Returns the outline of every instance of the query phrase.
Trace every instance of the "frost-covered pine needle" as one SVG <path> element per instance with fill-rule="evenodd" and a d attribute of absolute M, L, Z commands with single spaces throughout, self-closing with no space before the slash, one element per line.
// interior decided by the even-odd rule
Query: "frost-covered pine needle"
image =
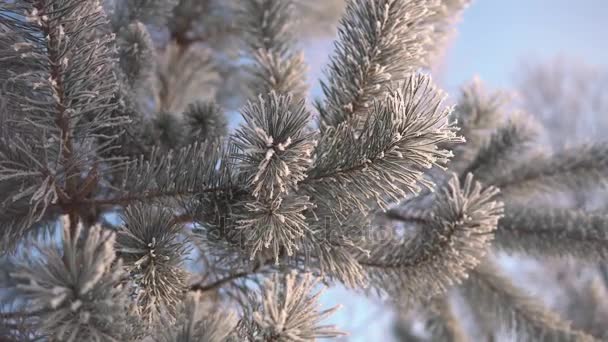
<path fill-rule="evenodd" d="M 53 339 L 70 342 L 85 341 L 117 341 L 129 336 L 129 328 L 126 324 L 126 310 L 128 303 L 120 282 L 123 275 L 122 262 L 116 259 L 114 248 L 115 234 L 98 226 L 85 227 L 81 224 L 75 225 L 76 229 L 72 231 L 70 221 L 64 216 L 62 221 L 63 225 L 62 246 L 47 247 L 43 246 L 38 247 L 37 252 L 25 257 L 25 261 L 10 276 L 17 281 L 16 292 L 26 301 L 25 310 L 39 313 L 39 327 L 43 333 Z"/>
<path fill-rule="evenodd" d="M 260 327 L 265 339 L 270 341 L 285 342 L 299 342 L 310 341 L 320 338 L 336 337 L 344 334 L 332 326 L 320 324 L 324 319 L 334 313 L 339 307 L 318 311 L 318 300 L 322 292 L 311 293 L 319 282 L 310 274 L 297 275 L 292 273 L 285 276 L 275 275 L 271 281 L 266 282 L 263 290 L 262 303 L 260 310 L 253 313 L 253 319 Z"/>

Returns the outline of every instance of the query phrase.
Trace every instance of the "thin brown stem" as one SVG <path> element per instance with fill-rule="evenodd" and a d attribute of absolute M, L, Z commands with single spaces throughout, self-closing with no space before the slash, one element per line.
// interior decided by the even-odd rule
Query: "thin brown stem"
<path fill-rule="evenodd" d="M 60 198 L 60 203 L 75 196 L 78 190 L 78 177 L 70 177 L 81 173 L 71 165 L 73 160 L 74 145 L 70 122 L 70 114 L 66 111 L 68 110 L 64 81 L 64 72 L 60 59 L 59 48 L 60 42 L 56 31 L 50 26 L 49 21 L 42 21 L 41 28 L 42 33 L 47 37 L 46 49 L 49 61 L 49 70 L 52 90 L 56 99 L 55 110 L 56 108 L 55 124 L 59 129 L 60 133 L 61 155 L 60 164 L 66 172 L 65 183 L 63 191 L 67 198 Z M 77 225 L 79 216 L 77 210 L 72 209 L 68 209 L 66 214 L 70 215 L 70 230 L 74 233 Z M 45 1 L 37 1 L 36 8 L 43 13 L 47 7 Z"/>
<path fill-rule="evenodd" d="M 243 271 L 236 273 L 232 274 L 224 278 L 218 280 L 209 284 L 203 284 L 199 283 L 195 284 L 190 287 L 189 291 L 194 291 L 207 292 L 211 291 L 216 290 L 229 283 L 237 279 L 245 277 L 249 275 L 257 273 L 262 267 L 266 263 L 258 263 L 250 270 Z"/>
<path fill-rule="evenodd" d="M 187 214 L 182 214 L 174 216 L 172 223 L 173 224 L 185 224 L 193 221 L 194 219 L 191 215 Z"/>
<path fill-rule="evenodd" d="M 220 288 L 226 284 L 235 280 L 249 275 L 256 272 L 254 271 L 243 271 L 228 276 L 224 278 L 218 280 L 209 284 L 195 284 L 191 286 L 189 290 L 192 291 L 209 292 Z"/>

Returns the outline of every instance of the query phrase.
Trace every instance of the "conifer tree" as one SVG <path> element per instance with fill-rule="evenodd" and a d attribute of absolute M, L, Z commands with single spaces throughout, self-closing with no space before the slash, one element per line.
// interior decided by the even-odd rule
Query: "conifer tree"
<path fill-rule="evenodd" d="M 548 187 L 592 186 L 606 168 L 604 146 L 589 146 L 527 160 L 515 159 L 529 132 L 514 121 L 501 128 L 488 140 L 471 138 L 469 145 L 461 145 L 485 118 L 473 102 L 453 113 L 442 92 L 425 73 L 466 0 L 349 0 L 338 24 L 338 36 L 322 87 L 324 95 L 313 108 L 306 105 L 305 63 L 299 48 L 297 19 L 301 13 L 315 13 L 322 3 L 291 0 L 194 1 L 180 0 L 10 0 L 0 3 L 0 243 L 2 258 L 0 333 L 3 340 L 37 341 L 306 341 L 343 335 L 337 328 L 322 323 L 336 308 L 319 309 L 317 285 L 340 283 L 352 289 L 384 294 L 402 306 L 437 299 L 457 283 L 478 307 L 525 338 L 541 336 L 587 338 L 521 294 L 492 265 L 489 248 L 555 255 L 557 250 L 575 257 L 602 258 L 605 254 L 604 218 L 547 208 L 523 209 L 514 198 L 524 190 L 541 192 Z M 405 224 L 394 225 L 389 238 L 374 240 L 381 219 L 409 222 L 399 207 L 410 210 L 421 229 Z M 228 131 L 226 112 L 236 106 L 243 119 L 234 131 Z M 437 330 L 446 336 L 455 323 L 436 321 Z M 450 312 L 446 301 L 438 301 L 438 314 Z M 443 173 L 454 154 L 458 157 L 450 173 Z"/>
<path fill-rule="evenodd" d="M 591 341 L 602 338 L 602 334 L 576 329 L 585 325 L 578 323 L 573 328 L 567 318 L 562 318 L 543 304 L 542 300 L 528 295 L 514 284 L 500 269 L 497 253 L 528 255 L 549 262 L 576 262 L 583 266 L 593 266 L 605 260 L 607 217 L 604 212 L 587 212 L 577 208 L 565 207 L 555 199 L 562 193 L 573 193 L 586 190 L 603 183 L 608 175 L 608 147 L 603 141 L 550 153 L 539 147 L 538 138 L 541 127 L 529 114 L 509 111 L 504 93 L 486 93 L 478 79 L 464 88 L 455 111 L 468 143 L 455 148 L 455 156 L 447 173 L 439 172 L 434 175 L 438 182 L 447 181 L 454 173 L 458 179 L 473 174 L 481 181 L 500 188 L 499 198 L 505 203 L 504 212 L 494 231 L 490 252 L 478 266 L 469 271 L 467 280 L 432 298 L 430 303 L 442 304 L 413 308 L 426 323 L 428 340 L 463 341 L 474 340 L 475 335 L 492 340 L 505 333 L 520 340 Z M 403 225 L 422 229 L 436 218 L 436 210 L 428 208 L 436 195 L 429 192 L 405 202 L 389 211 L 388 216 Z M 459 308 L 454 302 L 462 303 L 475 317 L 476 331 L 463 332 L 463 324 L 453 317 Z M 425 341 L 425 337 L 408 336 L 407 321 L 399 331 L 405 341 Z"/>

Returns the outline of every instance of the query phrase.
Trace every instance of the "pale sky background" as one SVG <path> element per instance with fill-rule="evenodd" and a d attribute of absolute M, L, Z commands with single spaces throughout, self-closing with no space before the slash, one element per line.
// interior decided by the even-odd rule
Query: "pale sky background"
<path fill-rule="evenodd" d="M 543 60 L 560 55 L 581 59 L 589 63 L 608 66 L 608 0 L 474 0 L 472 5 L 465 11 L 462 19 L 457 27 L 457 33 L 445 61 L 443 81 L 447 91 L 454 90 L 477 74 L 489 85 L 497 87 L 510 87 L 518 65 L 524 60 Z M 331 39 L 309 42 L 306 51 L 306 57 L 310 67 L 313 96 L 319 94 L 318 82 L 313 81 L 322 75 L 321 71 L 333 49 Z"/>
<path fill-rule="evenodd" d="M 442 83 L 452 98 L 457 96 L 456 92 L 461 85 L 477 74 L 489 87 L 512 88 L 519 64 L 526 60 L 545 61 L 557 56 L 576 58 L 591 64 L 608 67 L 608 0 L 476 0 L 465 12 L 457 28 L 458 32 L 447 55 L 443 68 Z M 386 336 L 390 334 L 391 322 L 382 306 L 354 295 L 343 289 L 331 289 L 324 296 L 324 305 L 345 304 L 343 308 L 331 321 L 352 333 L 347 341 L 390 341 Z M 311 67 L 312 96 L 320 95 L 318 84 L 315 79 L 321 76 L 321 70 L 332 50 L 331 40 L 311 42 L 307 47 L 306 56 Z"/>

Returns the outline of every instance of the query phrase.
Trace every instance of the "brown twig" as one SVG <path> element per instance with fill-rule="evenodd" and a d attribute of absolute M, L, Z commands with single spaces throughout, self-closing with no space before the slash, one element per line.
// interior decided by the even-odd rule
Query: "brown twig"
<path fill-rule="evenodd" d="M 236 273 L 230 275 L 224 278 L 218 280 L 209 284 L 202 284 L 200 283 L 194 284 L 190 287 L 189 291 L 194 291 L 207 292 L 215 290 L 220 288 L 228 283 L 239 278 L 245 277 L 249 275 L 257 273 L 262 267 L 262 263 L 259 263 L 249 271 L 243 271 Z"/>

